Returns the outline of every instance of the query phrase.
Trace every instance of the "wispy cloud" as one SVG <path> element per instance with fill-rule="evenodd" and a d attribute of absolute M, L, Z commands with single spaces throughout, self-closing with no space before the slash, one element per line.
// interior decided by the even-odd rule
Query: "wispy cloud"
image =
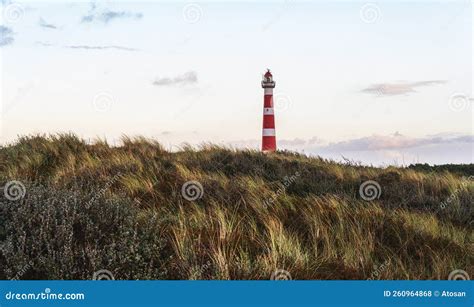
<path fill-rule="evenodd" d="M 193 84 L 198 82 L 197 73 L 193 71 L 190 71 L 180 75 L 172 78 L 168 77 L 157 78 L 153 83 L 153 85 L 158 86 L 165 86 L 182 85 L 186 85 Z"/>
<path fill-rule="evenodd" d="M 414 137 L 406 136 L 398 132 L 388 135 L 374 135 L 365 137 L 349 139 L 338 142 L 329 142 L 316 137 L 305 139 L 298 138 L 294 139 L 278 139 L 277 144 L 279 149 L 285 149 L 304 153 L 312 156 L 316 155 L 331 159 L 339 160 L 344 157 L 354 161 L 359 161 L 365 164 L 387 165 L 398 164 L 404 161 L 411 163 L 419 162 L 436 164 L 453 163 L 473 163 L 472 156 L 472 149 L 474 145 L 474 135 L 454 133 L 444 133 L 433 135 L 429 135 L 422 137 Z M 248 139 L 228 143 L 233 147 L 259 149 L 262 140 L 257 139 Z"/>
<path fill-rule="evenodd" d="M 388 83 L 384 83 L 374 84 L 362 90 L 362 92 L 372 94 L 376 96 L 383 96 L 406 95 L 417 91 L 414 89 L 418 87 L 438 85 L 448 82 L 444 80 L 426 80 L 428 81 L 406 82 Z"/>
<path fill-rule="evenodd" d="M 143 17 L 143 13 L 136 13 L 128 11 L 114 11 L 109 9 L 99 10 L 95 4 L 93 3 L 88 13 L 82 17 L 81 22 L 84 23 L 89 23 L 98 22 L 106 24 L 113 20 L 124 19 L 132 19 L 137 20 Z"/>
<path fill-rule="evenodd" d="M 57 29 L 59 28 L 55 25 L 50 23 L 48 23 L 42 18 L 40 18 L 39 22 L 39 26 L 43 28 L 52 29 Z"/>
<path fill-rule="evenodd" d="M 328 142 L 318 137 L 313 137 L 309 139 L 303 139 L 299 138 L 291 139 L 284 139 L 278 140 L 278 145 L 283 148 L 299 150 L 308 150 L 316 152 L 321 151 L 338 153 L 342 153 L 354 151 L 373 151 L 396 150 L 411 148 L 415 148 L 427 146 L 439 145 L 458 144 L 462 143 L 467 144 L 474 144 L 474 135 L 446 133 L 417 138 L 406 136 L 398 132 L 388 135 L 375 135 L 347 140 L 338 142 Z M 233 142 L 233 145 L 242 146 L 246 145 L 259 146 L 259 140 L 242 140 Z"/>
<path fill-rule="evenodd" d="M 113 50 L 133 51 L 139 51 L 139 49 L 131 48 L 122 46 L 110 45 L 99 46 L 81 45 L 71 45 L 63 47 L 73 49 L 94 50 L 108 50 L 115 49 Z"/>
<path fill-rule="evenodd" d="M 329 144 L 322 147 L 327 151 L 336 151 L 340 152 L 355 151 L 368 151 L 391 150 L 412 148 L 436 145 L 462 143 L 474 143 L 474 135 L 453 135 L 448 134 L 440 135 L 428 136 L 420 138 L 414 138 L 405 136 L 397 132 L 397 133 L 390 135 L 376 135 Z"/>
<path fill-rule="evenodd" d="M 0 47 L 6 46 L 11 44 L 14 42 L 14 38 L 13 36 L 14 34 L 11 28 L 1 25 L 0 26 Z"/>

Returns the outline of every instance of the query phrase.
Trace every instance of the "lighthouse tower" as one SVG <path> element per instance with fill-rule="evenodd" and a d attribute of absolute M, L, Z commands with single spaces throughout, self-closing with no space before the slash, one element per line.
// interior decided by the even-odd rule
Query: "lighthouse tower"
<path fill-rule="evenodd" d="M 276 151 L 275 121 L 274 118 L 273 93 L 273 89 L 275 86 L 275 81 L 273 81 L 273 76 L 268 68 L 267 71 L 264 75 L 261 83 L 264 90 L 264 97 L 263 120 L 262 143 L 262 152 L 271 152 Z"/>

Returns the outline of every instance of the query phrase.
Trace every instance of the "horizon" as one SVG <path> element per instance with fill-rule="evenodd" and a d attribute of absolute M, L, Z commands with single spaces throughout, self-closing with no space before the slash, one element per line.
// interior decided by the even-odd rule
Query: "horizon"
<path fill-rule="evenodd" d="M 194 145 L 210 143 L 238 148 L 259 149 L 262 127 L 263 90 L 260 85 L 260 78 L 267 68 L 271 68 L 276 84 L 274 95 L 277 148 L 338 161 L 347 159 L 369 165 L 427 163 L 432 165 L 473 163 L 474 139 L 472 120 L 473 95 L 472 90 L 472 4 L 468 1 L 420 1 L 415 4 L 408 2 L 380 1 L 376 3 L 315 1 L 217 2 L 175 2 L 151 1 L 136 3 L 126 1 L 104 2 L 78 1 L 73 3 L 2 0 L 0 54 L 2 98 L 1 144 L 12 143 L 19 135 L 72 133 L 86 140 L 98 137 L 114 143 L 123 135 L 148 137 L 158 141 L 166 148 L 176 147 L 183 143 Z"/>
<path fill-rule="evenodd" d="M 195 144 L 192 144 L 184 142 L 179 144 L 167 146 L 159 141 L 158 139 L 150 137 L 150 138 L 139 135 L 123 135 L 119 138 L 111 140 L 104 138 L 97 137 L 84 139 L 71 132 L 63 132 L 65 133 L 45 134 L 34 134 L 19 136 L 18 138 L 6 143 L 0 144 L 0 148 L 5 147 L 3 148 L 16 145 L 21 139 L 28 138 L 34 138 L 39 137 L 51 140 L 52 138 L 56 138 L 64 136 L 72 136 L 77 137 L 87 145 L 93 145 L 105 142 L 110 148 L 115 148 L 124 146 L 124 140 L 139 141 L 143 139 L 148 142 L 156 142 L 166 151 L 173 153 L 186 151 L 189 147 L 193 150 L 199 151 L 204 149 L 209 146 L 215 147 L 226 150 L 235 151 L 243 151 L 247 150 L 261 152 L 264 154 L 271 154 L 262 152 L 260 148 L 256 147 L 242 147 L 227 143 L 221 143 L 203 142 Z M 346 163 L 362 165 L 362 166 L 383 168 L 396 167 L 405 168 L 411 165 L 422 165 L 427 164 L 431 166 L 460 165 L 471 165 L 474 163 L 450 163 L 434 164 L 418 161 L 405 161 L 403 155 L 401 161 L 395 160 L 390 163 L 376 165 L 352 159 L 342 156 L 338 159 L 294 150 L 288 149 L 277 149 L 277 153 L 279 152 L 283 153 L 286 152 L 300 154 L 308 158 L 318 159 L 318 158 L 341 164 L 346 164 Z"/>

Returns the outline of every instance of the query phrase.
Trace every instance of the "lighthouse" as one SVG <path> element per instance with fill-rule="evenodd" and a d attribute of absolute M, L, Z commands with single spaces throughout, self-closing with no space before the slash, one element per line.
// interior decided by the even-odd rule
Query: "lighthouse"
<path fill-rule="evenodd" d="M 262 152 L 271 152 L 276 151 L 275 119 L 274 118 L 273 91 L 274 86 L 275 88 L 275 81 L 273 81 L 273 76 L 268 68 L 267 71 L 263 76 L 261 84 L 264 91 L 264 98 L 263 119 L 262 142 Z"/>

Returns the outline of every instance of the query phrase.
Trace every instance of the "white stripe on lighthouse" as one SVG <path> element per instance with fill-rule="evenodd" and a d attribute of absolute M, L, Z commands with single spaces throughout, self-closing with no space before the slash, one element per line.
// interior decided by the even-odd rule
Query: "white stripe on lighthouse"
<path fill-rule="evenodd" d="M 275 129 L 265 129 L 264 127 L 262 134 L 262 136 L 275 136 Z"/>
<path fill-rule="evenodd" d="M 264 110 L 263 114 L 266 115 L 274 115 L 274 109 L 272 108 L 264 108 Z"/>
<path fill-rule="evenodd" d="M 273 95 L 273 88 L 264 88 L 264 95 Z"/>

